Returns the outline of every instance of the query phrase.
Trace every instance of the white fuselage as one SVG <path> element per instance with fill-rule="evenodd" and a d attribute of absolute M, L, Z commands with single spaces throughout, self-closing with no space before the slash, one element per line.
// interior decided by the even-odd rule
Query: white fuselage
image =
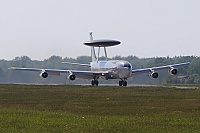
<path fill-rule="evenodd" d="M 90 63 L 91 67 L 91 71 L 108 71 L 109 73 L 110 74 L 105 77 L 108 79 L 126 79 L 130 77 L 132 71 L 132 67 L 130 63 L 126 61 L 112 60 L 108 61 L 104 61 L 92 62 Z"/>

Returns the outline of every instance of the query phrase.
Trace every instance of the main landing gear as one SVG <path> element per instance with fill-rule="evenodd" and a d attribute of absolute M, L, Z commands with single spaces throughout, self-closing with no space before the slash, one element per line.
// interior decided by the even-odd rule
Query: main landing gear
<path fill-rule="evenodd" d="M 96 85 L 97 87 L 99 83 L 98 80 L 92 80 L 91 83 L 92 86 Z"/>
<path fill-rule="evenodd" d="M 119 81 L 119 86 L 127 86 L 127 81 L 123 80 Z"/>

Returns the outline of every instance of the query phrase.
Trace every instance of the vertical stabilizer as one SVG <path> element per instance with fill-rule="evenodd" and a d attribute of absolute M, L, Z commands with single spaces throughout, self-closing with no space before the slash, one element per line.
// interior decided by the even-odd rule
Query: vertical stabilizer
<path fill-rule="evenodd" d="M 91 52 L 92 62 L 97 62 L 98 61 L 96 56 L 94 46 L 91 46 Z M 92 42 L 93 39 L 92 32 L 90 32 L 90 39 Z"/>
<path fill-rule="evenodd" d="M 90 40 L 93 40 L 92 32 L 90 32 Z"/>

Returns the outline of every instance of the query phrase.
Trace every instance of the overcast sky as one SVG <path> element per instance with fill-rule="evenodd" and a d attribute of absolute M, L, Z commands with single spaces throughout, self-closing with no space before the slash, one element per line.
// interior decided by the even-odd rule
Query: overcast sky
<path fill-rule="evenodd" d="M 41 60 L 46 59 L 53 55 L 76 58 L 78 56 L 86 55 L 90 56 L 90 48 L 84 45 L 82 43 L 89 40 L 89 32 L 92 31 L 95 39 L 115 39 L 123 42 L 118 46 L 108 48 L 108 56 L 113 57 L 117 55 L 123 56 L 134 55 L 140 58 L 149 57 L 183 56 L 190 55 L 200 56 L 200 0 L 118 0 L 0 0 L 0 59 L 10 60 L 17 56 L 24 56 L 24 55 L 36 60 Z"/>

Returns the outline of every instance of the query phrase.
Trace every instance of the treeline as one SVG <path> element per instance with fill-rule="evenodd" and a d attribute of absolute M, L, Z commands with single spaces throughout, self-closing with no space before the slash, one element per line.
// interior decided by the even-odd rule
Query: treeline
<path fill-rule="evenodd" d="M 28 72 L 16 71 L 8 70 L 9 67 L 18 67 L 41 68 L 64 69 L 86 70 L 90 70 L 85 67 L 75 66 L 67 64 L 60 63 L 65 61 L 69 62 L 88 63 L 91 61 L 91 57 L 87 56 L 80 56 L 75 59 L 67 57 L 63 58 L 59 56 L 52 56 L 49 58 L 42 61 L 33 60 L 25 55 L 21 57 L 17 57 L 12 60 L 0 60 L 0 83 L 27 83 L 50 84 L 81 84 L 86 83 L 90 84 L 90 81 L 81 79 L 78 79 L 74 81 L 70 81 L 66 78 L 68 75 L 63 74 L 60 76 L 50 76 L 46 79 L 40 78 L 39 73 L 35 72 Z M 135 69 L 149 67 L 164 65 L 179 63 L 186 62 L 192 62 L 188 67 L 182 67 L 178 68 L 178 75 L 176 76 L 169 75 L 167 71 L 163 71 L 159 72 L 159 78 L 155 79 L 150 78 L 148 74 L 144 74 L 127 79 L 129 84 L 169 84 L 167 83 L 174 84 L 200 84 L 200 57 L 194 56 L 186 56 L 166 57 L 144 58 L 139 58 L 135 56 L 129 56 L 125 57 L 117 56 L 109 59 L 112 60 L 124 60 L 129 61 L 132 65 L 134 70 Z M 100 80 L 100 83 L 112 83 L 116 84 L 119 80 L 110 80 L 106 81 L 104 80 Z M 105 59 L 105 57 L 101 57 L 100 59 Z"/>

